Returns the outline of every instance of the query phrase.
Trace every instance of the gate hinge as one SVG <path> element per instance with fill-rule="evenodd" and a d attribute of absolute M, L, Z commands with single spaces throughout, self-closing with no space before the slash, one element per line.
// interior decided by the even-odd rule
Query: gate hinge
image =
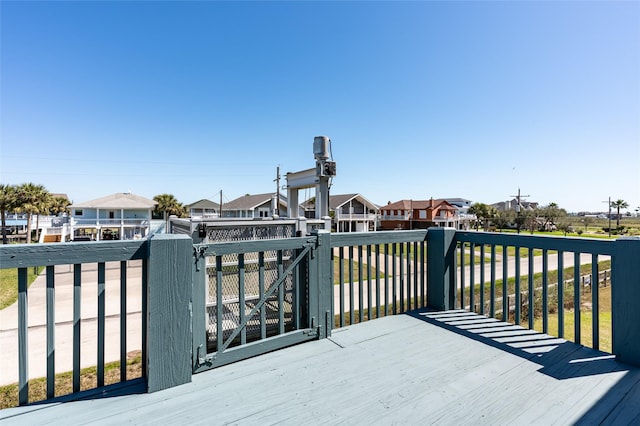
<path fill-rule="evenodd" d="M 205 353 L 205 355 L 201 357 L 201 351 L 203 347 L 203 345 L 199 345 L 197 349 L 196 366 L 194 367 L 198 368 L 204 365 L 211 366 L 215 358 L 215 356 L 211 355 Z"/>
<path fill-rule="evenodd" d="M 195 245 L 193 246 L 194 254 L 195 261 L 196 271 L 200 271 L 199 264 L 199 260 L 205 258 L 205 254 L 208 248 L 208 244 L 201 244 L 199 245 Z"/>

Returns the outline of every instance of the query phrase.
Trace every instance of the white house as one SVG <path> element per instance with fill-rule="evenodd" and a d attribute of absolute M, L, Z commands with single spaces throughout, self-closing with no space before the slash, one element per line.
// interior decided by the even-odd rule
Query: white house
<path fill-rule="evenodd" d="M 210 219 L 219 217 L 219 204 L 216 203 L 207 199 L 202 199 L 186 206 L 189 211 L 189 217 L 193 219 Z"/>
<path fill-rule="evenodd" d="M 377 223 L 379 210 L 378 206 L 373 203 L 360 194 L 343 194 L 339 195 L 330 195 L 329 200 L 329 210 L 333 226 L 337 232 L 366 232 L 370 230 L 377 231 Z M 310 199 L 302 204 L 306 217 L 313 217 L 315 206 L 315 199 Z"/>
<path fill-rule="evenodd" d="M 126 193 L 118 193 L 69 206 L 71 219 L 70 224 L 73 241 L 104 240 L 123 240 L 144 238 L 148 236 L 150 229 L 150 223 L 153 209 L 158 204 L 154 201 L 130 192 Z"/>
<path fill-rule="evenodd" d="M 279 217 L 287 215 L 287 198 L 281 194 L 276 208 L 276 201 L 277 195 L 274 193 L 264 193 L 266 194 L 247 195 L 239 197 L 221 206 L 222 214 L 222 218 L 265 218 L 272 217 L 276 211 Z"/>

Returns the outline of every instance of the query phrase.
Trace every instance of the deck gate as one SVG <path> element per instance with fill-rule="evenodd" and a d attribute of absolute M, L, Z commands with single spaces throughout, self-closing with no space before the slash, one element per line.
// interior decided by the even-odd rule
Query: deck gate
<path fill-rule="evenodd" d="M 318 249 L 322 240 L 317 234 L 312 236 L 295 238 L 202 244 L 194 245 L 192 313 L 193 346 L 192 351 L 193 373 L 199 372 L 298 343 L 318 338 L 327 333 L 326 314 L 321 314 L 320 299 L 330 297 L 326 295 L 327 289 L 320 291 L 320 276 L 317 272 L 321 256 Z"/>

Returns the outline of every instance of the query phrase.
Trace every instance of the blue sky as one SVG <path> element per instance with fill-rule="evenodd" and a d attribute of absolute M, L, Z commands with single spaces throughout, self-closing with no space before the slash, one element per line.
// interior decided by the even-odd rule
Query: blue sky
<path fill-rule="evenodd" d="M 489 203 L 507 200 L 520 188 L 530 201 L 555 202 L 570 211 L 605 210 L 607 197 L 626 199 L 632 210 L 640 206 L 640 2 L 58 2 L 1 1 L 0 176 L 2 183 L 17 184 L 29 181 L 45 185 L 51 192 L 66 192 L 75 203 L 126 190 L 151 198 L 158 193 L 171 193 L 186 204 L 205 197 L 216 200 L 221 189 L 226 201 L 244 194 L 275 191 L 274 177 L 279 164 L 283 174 L 313 167 L 313 136 L 329 135 L 338 172 L 331 189 L 334 194 L 358 192 L 377 204 L 404 199 L 459 197 Z"/>

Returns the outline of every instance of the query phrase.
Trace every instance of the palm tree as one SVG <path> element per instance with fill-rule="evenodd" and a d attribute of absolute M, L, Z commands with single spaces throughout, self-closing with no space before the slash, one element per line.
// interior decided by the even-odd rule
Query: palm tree
<path fill-rule="evenodd" d="M 618 199 L 618 200 L 611 202 L 611 207 L 616 208 L 617 210 L 617 214 L 616 227 L 619 228 L 620 226 L 620 218 L 621 218 L 620 214 L 620 210 L 628 208 L 628 203 L 622 199 Z"/>
<path fill-rule="evenodd" d="M 22 212 L 27 213 L 27 243 L 31 243 L 31 216 L 39 211 L 43 207 L 42 199 L 46 198 L 47 191 L 44 186 L 31 183 L 27 183 L 20 185 L 17 189 L 17 206 L 16 210 Z"/>
<path fill-rule="evenodd" d="M 185 211 L 185 207 L 176 199 L 174 195 L 170 194 L 161 194 L 153 197 L 153 200 L 157 202 L 155 210 L 158 213 L 163 212 L 163 218 L 165 221 L 165 230 L 168 230 L 168 216 L 175 215 L 179 217 L 183 216 Z"/>
<path fill-rule="evenodd" d="M 12 211 L 16 208 L 17 194 L 16 187 L 12 185 L 6 184 L 0 184 L 0 212 L 1 216 L 2 238 L 2 244 L 7 244 L 6 225 L 6 213 Z"/>

